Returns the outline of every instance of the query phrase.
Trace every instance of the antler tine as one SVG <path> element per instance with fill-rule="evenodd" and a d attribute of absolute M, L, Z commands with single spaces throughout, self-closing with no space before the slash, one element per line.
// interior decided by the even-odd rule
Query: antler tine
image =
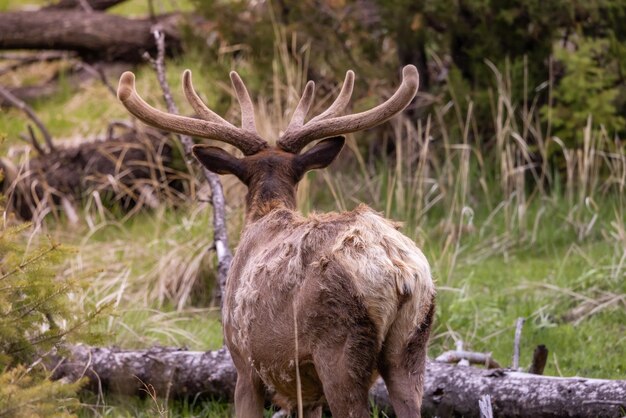
<path fill-rule="evenodd" d="M 131 72 L 126 72 L 121 75 L 118 87 L 118 98 L 130 112 L 145 123 L 167 131 L 218 140 L 234 145 L 246 155 L 252 155 L 268 147 L 267 143 L 255 133 L 240 129 L 228 124 L 218 123 L 211 121 L 201 120 L 167 113 L 152 107 L 139 96 L 135 88 L 135 75 Z"/>
<path fill-rule="evenodd" d="M 230 76 L 232 84 L 236 92 L 241 109 L 242 129 L 251 132 L 257 133 L 255 121 L 253 104 L 245 85 L 237 72 L 231 70 Z"/>
<path fill-rule="evenodd" d="M 393 96 L 383 103 L 369 110 L 355 114 L 315 120 L 306 124 L 300 129 L 285 133 L 277 143 L 279 147 L 288 152 L 297 153 L 309 143 L 315 140 L 371 128 L 386 121 L 401 111 L 411 102 L 417 91 L 419 84 L 419 75 L 415 66 L 409 64 L 403 68 L 403 80 Z"/>
<path fill-rule="evenodd" d="M 355 75 L 352 70 L 348 70 L 346 74 L 345 79 L 339 94 L 333 103 L 322 113 L 312 119 L 307 123 L 310 123 L 336 116 L 345 110 L 345 109 L 349 103 L 353 90 Z"/>
<path fill-rule="evenodd" d="M 196 112 L 202 119 L 216 123 L 224 124 L 232 126 L 229 122 L 225 120 L 220 116 L 208 108 L 196 92 L 193 86 L 192 79 L 192 72 L 187 68 L 183 73 L 182 79 L 183 83 L 183 91 L 188 101 Z"/>
<path fill-rule="evenodd" d="M 307 114 L 314 99 L 315 85 L 314 81 L 309 81 L 306 85 L 304 91 L 300 100 L 294 112 L 287 128 L 285 132 L 289 132 L 298 129 L 302 127 Z"/>

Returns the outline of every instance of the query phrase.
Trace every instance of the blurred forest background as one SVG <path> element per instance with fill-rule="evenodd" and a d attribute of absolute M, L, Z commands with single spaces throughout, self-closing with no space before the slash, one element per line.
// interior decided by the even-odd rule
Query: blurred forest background
<path fill-rule="evenodd" d="M 438 286 L 437 317 L 429 352 L 432 357 L 462 342 L 466 349 L 489 352 L 502 364 L 510 363 L 516 319 L 524 317 L 521 366 L 528 366 L 534 347 L 544 343 L 550 352 L 545 374 L 624 379 L 626 372 L 626 146 L 626 0 L 511 0 L 220 0 L 34 1 L 0 0 L 0 159 L 3 218 L 0 233 L 0 416 L 229 416 L 229 405 L 196 402 L 172 403 L 162 399 L 119 401 L 113 397 L 78 394 L 79 385 L 50 382 L 44 356 L 73 342 L 142 349 L 157 344 L 205 350 L 221 347 L 221 327 L 213 293 L 216 271 L 208 188 L 196 164 L 185 159 L 177 139 L 134 122 L 112 92 L 125 69 L 137 73 L 137 90 L 154 106 L 166 109 L 155 72 L 142 53 L 157 54 L 150 30 L 155 24 L 166 34 L 167 78 L 182 114 L 192 115 L 179 86 L 183 69 L 193 69 L 195 86 L 210 107 L 231 122 L 239 120 L 238 108 L 227 79 L 232 68 L 244 78 L 254 100 L 260 133 L 273 142 L 284 129 L 308 79 L 319 86 L 313 116 L 331 103 L 348 68 L 357 74 L 351 112 L 369 109 L 393 93 L 403 65 L 416 64 L 421 77 L 417 99 L 402 115 L 373 130 L 350 135 L 342 155 L 329 169 L 308 174 L 299 188 L 298 206 L 303 212 L 353 209 L 360 201 L 403 223 L 403 232 L 419 244 L 431 262 Z M 123 19 L 107 30 L 114 33 L 128 21 L 147 21 L 140 45 L 123 54 L 113 48 L 76 46 L 96 38 L 101 14 Z M 224 177 L 229 238 L 234 249 L 242 224 L 245 189 L 234 178 Z M 73 22 L 86 22 L 87 29 L 55 47 L 53 30 L 39 43 L 15 40 L 41 28 L 34 13 L 54 13 L 52 26 L 72 28 Z"/>

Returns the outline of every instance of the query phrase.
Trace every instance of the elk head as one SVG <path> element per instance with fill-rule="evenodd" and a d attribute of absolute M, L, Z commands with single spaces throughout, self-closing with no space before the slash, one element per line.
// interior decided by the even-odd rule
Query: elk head
<path fill-rule="evenodd" d="M 297 184 L 308 170 L 327 167 L 343 148 L 344 138 L 340 135 L 370 128 L 383 123 L 404 109 L 415 96 L 419 82 L 418 72 L 413 65 L 404 66 L 402 83 L 392 97 L 378 106 L 364 112 L 343 116 L 339 116 L 348 106 L 354 83 L 354 73 L 348 70 L 341 90 L 334 102 L 322 113 L 305 123 L 305 119 L 313 101 L 315 88 L 314 81 L 309 81 L 287 128 L 273 147 L 259 136 L 256 128 L 253 105 L 245 85 L 237 73 L 233 71 L 229 74 L 241 108 L 241 128 L 236 127 L 209 109 L 193 89 L 191 71 L 187 70 L 183 73 L 183 89 L 187 99 L 200 119 L 165 113 L 147 104 L 136 92 L 134 74 L 126 71 L 121 77 L 118 89 L 118 97 L 131 113 L 148 124 L 167 131 L 226 142 L 240 149 L 244 153 L 244 158 L 237 158 L 220 148 L 206 145 L 196 145 L 193 149 L 194 156 L 208 169 L 219 174 L 234 174 L 249 188 L 246 200 L 248 219 L 253 221 L 279 205 L 294 209 Z M 300 153 L 308 143 L 323 139 L 304 153 Z"/>

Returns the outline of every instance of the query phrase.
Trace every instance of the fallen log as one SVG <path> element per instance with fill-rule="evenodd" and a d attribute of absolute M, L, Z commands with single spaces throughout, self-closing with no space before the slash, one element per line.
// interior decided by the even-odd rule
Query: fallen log
<path fill-rule="evenodd" d="M 128 0 L 64 0 L 60 0 L 57 2 L 42 8 L 41 10 L 48 10 L 69 9 L 80 8 L 84 6 L 80 3 L 84 3 L 93 10 L 105 10 Z"/>
<path fill-rule="evenodd" d="M 429 361 L 427 365 L 423 406 L 422 411 L 425 416 L 451 417 L 455 416 L 480 417 L 479 402 L 481 396 L 490 395 L 494 416 L 521 417 L 622 417 L 626 408 L 626 380 L 613 380 L 547 377 L 498 369 L 487 370 L 471 367 L 458 366 Z M 145 395 L 145 385 L 151 385 L 158 396 L 173 398 L 188 397 L 232 401 L 237 374 L 227 349 L 205 352 L 188 351 L 180 349 L 158 347 L 147 350 L 124 350 L 117 348 L 97 348 L 80 345 L 70 347 L 68 356 L 54 363 L 54 378 L 74 381 L 82 377 L 88 377 L 87 388 L 93 391 L 105 390 L 112 393 L 136 396 Z M 376 406 L 381 410 L 391 413 L 391 408 L 385 384 L 379 378 L 371 389 L 370 396 Z"/>
<path fill-rule="evenodd" d="M 49 49 L 74 51 L 83 59 L 90 62 L 97 61 L 112 61 L 143 62 L 143 52 L 155 53 L 156 47 L 151 31 L 156 24 L 168 35 L 168 54 L 171 55 L 181 50 L 181 41 L 178 26 L 182 15 L 174 14 L 157 16 L 153 19 L 132 19 L 97 11 L 88 12 L 74 9 L 67 10 L 46 10 L 0 13 L 0 49 L 34 49 L 38 50 Z"/>
<path fill-rule="evenodd" d="M 57 380 L 62 378 L 73 382 L 85 376 L 89 379 L 86 388 L 95 392 L 102 390 L 110 393 L 137 396 L 145 395 L 146 385 L 152 385 L 157 395 L 162 397 L 179 398 L 187 396 L 203 398 L 212 398 L 231 402 L 234 394 L 236 378 L 236 371 L 229 352 L 225 348 L 215 351 L 199 352 L 163 347 L 156 347 L 146 350 L 124 350 L 117 348 L 101 348 L 80 345 L 69 348 L 69 356 L 57 364 L 52 377 Z"/>

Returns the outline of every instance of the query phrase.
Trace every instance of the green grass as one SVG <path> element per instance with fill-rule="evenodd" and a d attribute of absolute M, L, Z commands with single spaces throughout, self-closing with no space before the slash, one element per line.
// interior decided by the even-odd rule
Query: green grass
<path fill-rule="evenodd" d="M 569 295 L 574 293 L 594 299 L 604 291 L 622 295 L 626 292 L 623 277 L 617 282 L 608 278 L 609 273 L 605 267 L 612 265 L 612 245 L 603 241 L 572 247 L 560 246 L 551 248 L 515 250 L 507 256 L 495 254 L 477 263 L 472 262 L 471 249 L 467 257 L 462 257 L 448 284 L 439 290 L 437 323 L 431 349 L 432 356 L 447 349 L 454 349 L 454 339 L 463 340 L 466 349 L 493 353 L 493 357 L 503 365 L 510 365 L 513 352 L 513 341 L 516 319 L 521 316 L 527 319 L 522 333 L 520 366 L 528 368 L 534 348 L 543 343 L 550 351 L 546 375 L 573 375 L 608 378 L 623 378 L 626 371 L 626 313 L 623 302 L 607 307 L 577 323 L 574 319 L 567 318 L 567 314 L 583 302 Z M 597 357 L 588 354 L 601 352 L 603 356 Z"/>
<path fill-rule="evenodd" d="M 103 331 L 111 336 L 116 345 L 130 349 L 139 349 L 157 345 L 166 346 L 184 347 L 191 350 L 202 351 L 218 349 L 222 347 L 223 343 L 221 324 L 218 311 L 214 309 L 189 309 L 181 311 L 170 310 L 166 307 L 161 309 L 136 308 L 138 309 L 126 308 L 117 309 L 108 322 Z"/>
<path fill-rule="evenodd" d="M 0 12 L 19 10 L 34 8 L 37 8 L 48 3 L 48 1 L 44 0 L 30 0 L 26 1 L 14 0 L 0 0 Z"/>
<path fill-rule="evenodd" d="M 109 12 L 129 17 L 134 17 L 141 18 L 149 15 L 150 12 L 149 1 L 145 0 L 129 0 L 111 8 Z M 162 14 L 176 12 L 189 12 L 193 11 L 193 0 L 177 0 L 173 1 L 153 1 L 155 14 Z"/>

